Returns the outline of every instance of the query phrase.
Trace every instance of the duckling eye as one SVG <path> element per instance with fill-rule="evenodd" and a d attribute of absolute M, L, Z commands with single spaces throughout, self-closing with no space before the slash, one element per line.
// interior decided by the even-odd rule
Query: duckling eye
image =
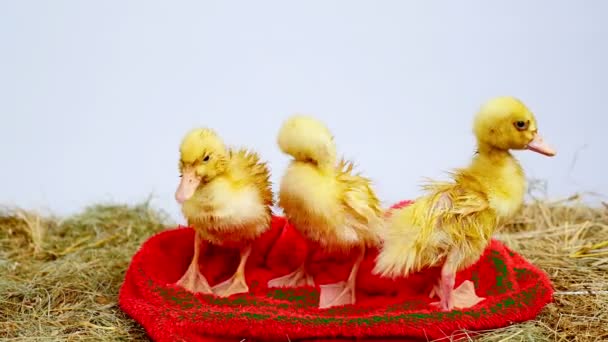
<path fill-rule="evenodd" d="M 205 156 L 203 159 L 204 163 L 205 162 L 209 161 L 210 157 L 211 156 Z"/>
<path fill-rule="evenodd" d="M 526 130 L 528 127 L 528 121 L 516 121 L 514 124 L 517 129 L 521 131 Z"/>

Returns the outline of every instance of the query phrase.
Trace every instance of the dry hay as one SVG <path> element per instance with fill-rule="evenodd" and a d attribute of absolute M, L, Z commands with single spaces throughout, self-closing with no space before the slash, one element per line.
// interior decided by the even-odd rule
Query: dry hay
<path fill-rule="evenodd" d="M 131 256 L 146 238 L 168 226 L 165 216 L 143 204 L 136 206 L 94 206 L 77 215 L 64 220 L 37 215 L 19 210 L 6 211 L 0 218 L 0 340 L 96 340 L 101 341 L 146 339 L 145 331 L 121 312 L 116 303 L 118 291 Z M 608 340 L 608 220 L 608 207 L 594 208 L 583 205 L 577 195 L 564 201 L 552 202 L 535 202 L 524 207 L 516 218 L 502 229 L 498 237 L 548 273 L 556 288 L 555 302 L 546 307 L 536 320 L 486 332 L 475 337 L 470 333 L 462 332 L 443 340 L 518 341 L 585 341 Z"/>
<path fill-rule="evenodd" d="M 145 205 L 133 206 L 92 206 L 80 214 L 64 220 L 42 217 L 20 210 L 7 212 L 0 217 L 0 340 L 68 341 L 81 340 L 109 341 L 146 339 L 145 331 L 121 312 L 117 305 L 117 294 L 131 256 L 146 238 L 164 228 L 165 218 Z"/>

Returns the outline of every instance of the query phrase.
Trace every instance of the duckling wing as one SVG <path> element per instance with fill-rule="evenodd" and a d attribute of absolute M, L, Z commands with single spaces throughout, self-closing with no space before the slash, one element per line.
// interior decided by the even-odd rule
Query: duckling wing
<path fill-rule="evenodd" d="M 229 167 L 235 183 L 246 185 L 250 184 L 256 187 L 259 194 L 264 205 L 268 206 L 268 211 L 273 204 L 273 197 L 270 179 L 270 171 L 266 162 L 263 162 L 257 153 L 246 149 L 230 150 L 230 162 Z"/>
<path fill-rule="evenodd" d="M 380 211 L 378 200 L 371 191 L 364 191 L 367 189 L 356 188 L 352 188 L 345 193 L 344 200 L 344 205 L 347 209 L 347 211 L 357 219 L 363 223 L 370 223 L 376 219 L 379 215 Z"/>
<path fill-rule="evenodd" d="M 353 163 L 342 161 L 339 166 L 340 171 L 338 177 L 339 180 L 344 189 L 342 204 L 352 226 L 368 239 L 377 240 L 375 231 L 380 221 L 382 211 L 380 207 L 380 202 L 371 187 L 371 180 L 360 175 L 356 174 L 352 174 L 353 168 Z"/>
<path fill-rule="evenodd" d="M 476 178 L 462 171 L 458 171 L 451 175 L 457 181 L 453 182 L 446 182 L 428 181 L 422 188 L 430 194 L 430 213 L 433 222 L 429 222 L 433 227 L 438 219 L 442 221 L 454 219 L 458 220 L 479 212 L 483 212 L 489 208 L 489 203 L 487 195 L 485 194 L 481 185 Z"/>
<path fill-rule="evenodd" d="M 467 184 L 455 184 L 446 185 L 434 185 L 436 188 L 431 198 L 431 214 L 426 223 L 427 235 L 432 241 L 434 236 L 442 237 L 437 245 L 443 251 L 455 248 L 465 257 L 462 264 L 469 264 L 474 261 L 477 255 L 483 251 L 497 224 L 497 217 L 490 205 L 486 194 Z"/>
<path fill-rule="evenodd" d="M 456 186 L 446 191 L 435 193 L 435 199 L 434 214 L 446 218 L 462 218 L 485 210 L 489 208 L 488 200 L 483 194 L 464 188 Z"/>

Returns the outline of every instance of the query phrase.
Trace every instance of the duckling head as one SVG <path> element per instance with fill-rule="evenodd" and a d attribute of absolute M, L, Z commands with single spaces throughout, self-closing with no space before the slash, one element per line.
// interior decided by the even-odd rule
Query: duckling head
<path fill-rule="evenodd" d="M 492 99 L 483 104 L 474 121 L 474 130 L 480 149 L 484 147 L 506 151 L 511 150 L 530 150 L 548 156 L 554 156 L 556 153 L 554 149 L 544 142 L 538 131 L 536 119 L 531 111 L 519 100 L 513 97 L 506 96 Z"/>
<path fill-rule="evenodd" d="M 192 130 L 186 134 L 180 146 L 180 156 L 179 167 L 181 180 L 175 194 L 176 201 L 181 204 L 193 196 L 199 186 L 208 182 L 220 175 L 226 172 L 229 155 L 227 150 L 224 144 L 220 138 L 213 130 L 206 128 L 198 128 Z"/>

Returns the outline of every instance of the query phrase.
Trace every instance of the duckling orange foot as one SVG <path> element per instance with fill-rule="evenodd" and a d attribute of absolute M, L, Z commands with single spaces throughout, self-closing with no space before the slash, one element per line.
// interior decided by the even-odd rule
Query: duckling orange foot
<path fill-rule="evenodd" d="M 477 296 L 475 290 L 473 281 L 466 280 L 457 288 L 453 292 L 453 299 L 455 308 L 467 308 L 471 307 L 484 300 L 485 298 Z"/>
<path fill-rule="evenodd" d="M 245 279 L 245 266 L 249 256 L 251 252 L 251 244 L 245 248 L 241 250 L 240 257 L 240 261 L 236 271 L 232 277 L 225 281 L 214 286 L 212 289 L 215 294 L 221 297 L 227 297 L 236 294 L 249 292 L 249 289 Z"/>
<path fill-rule="evenodd" d="M 212 292 L 207 280 L 201 272 L 199 268 L 198 261 L 200 254 L 200 235 L 195 232 L 194 241 L 194 254 L 192 258 L 189 266 L 187 270 L 179 280 L 174 284 L 194 293 L 200 293 L 211 294 Z"/>
<path fill-rule="evenodd" d="M 245 278 L 243 274 L 239 274 L 237 273 L 227 280 L 214 286 L 212 289 L 215 294 L 221 297 L 228 297 L 232 295 L 242 293 L 246 293 L 250 291 L 246 283 Z"/>
<path fill-rule="evenodd" d="M 485 299 L 485 298 L 477 296 L 473 282 L 466 280 L 456 289 L 450 289 L 448 294 L 441 290 L 441 286 L 437 286 L 431 291 L 430 297 L 438 295 L 441 301 L 431 303 L 431 305 L 441 308 L 441 310 L 446 311 L 454 309 L 463 309 L 472 307 Z"/>
<path fill-rule="evenodd" d="M 348 282 L 340 282 L 332 284 L 322 285 L 320 287 L 320 292 L 319 307 L 321 309 L 344 305 L 353 304 L 355 303 L 355 293 L 354 282 L 346 281 Z"/>
<path fill-rule="evenodd" d="M 304 265 L 303 265 L 297 269 L 293 272 L 284 276 L 278 277 L 268 281 L 268 287 L 298 287 L 309 286 L 314 287 L 314 282 L 313 277 L 306 272 Z"/>
<path fill-rule="evenodd" d="M 211 294 L 212 292 L 211 288 L 208 283 L 206 279 L 200 272 L 197 265 L 192 263 L 186 272 L 175 284 L 193 293 L 200 293 Z"/>
<path fill-rule="evenodd" d="M 356 295 L 356 281 L 359 268 L 365 254 L 365 249 L 361 248 L 359 255 L 352 268 L 349 276 L 346 282 L 340 282 L 332 284 L 322 285 L 320 287 L 320 292 L 319 307 L 320 309 L 343 305 L 355 304 L 356 300 L 355 293 Z"/>

